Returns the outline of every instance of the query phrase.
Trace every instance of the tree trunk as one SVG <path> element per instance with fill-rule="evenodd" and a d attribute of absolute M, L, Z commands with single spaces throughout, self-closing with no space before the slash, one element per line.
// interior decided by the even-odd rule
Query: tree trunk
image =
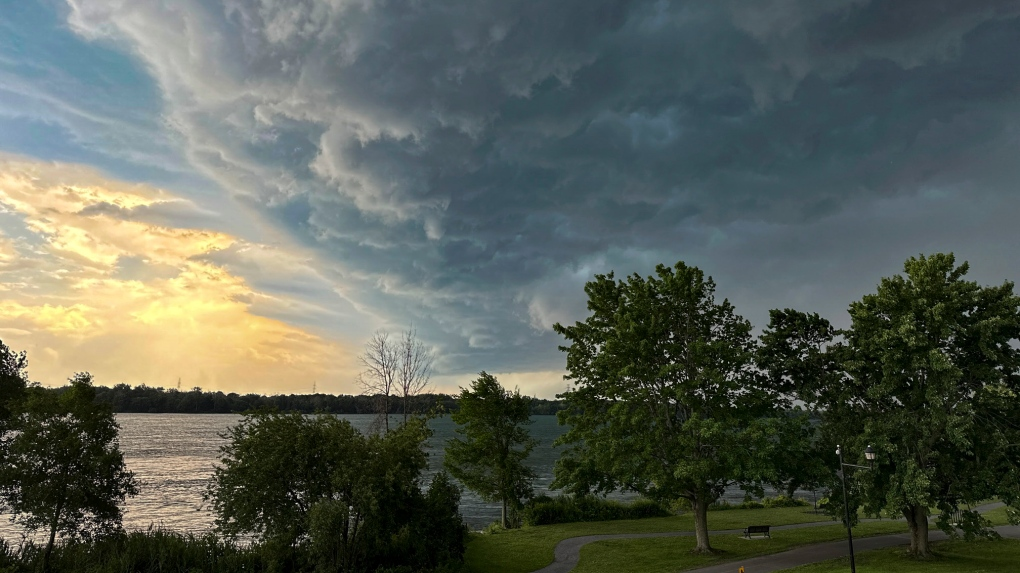
<path fill-rule="evenodd" d="M 507 501 L 505 497 L 502 501 L 501 516 L 501 521 L 503 529 L 509 529 L 508 523 L 507 512 Z"/>
<path fill-rule="evenodd" d="M 55 536 L 59 522 L 60 515 L 63 508 L 63 495 L 61 495 L 54 513 L 50 526 L 50 532 L 48 542 L 43 557 L 42 567 L 43 573 L 48 573 L 50 570 L 50 565 L 49 563 L 51 555 L 55 542 Z"/>
<path fill-rule="evenodd" d="M 907 520 L 911 536 L 909 553 L 915 557 L 920 558 L 926 558 L 930 556 L 928 536 L 928 519 L 927 510 L 924 506 L 914 505 L 904 509 L 903 512 Z"/>
<path fill-rule="evenodd" d="M 695 553 L 713 553 L 710 543 L 708 531 L 707 518 L 708 502 L 699 498 L 696 498 L 691 502 L 695 513 L 695 520 L 696 546 L 694 550 Z"/>

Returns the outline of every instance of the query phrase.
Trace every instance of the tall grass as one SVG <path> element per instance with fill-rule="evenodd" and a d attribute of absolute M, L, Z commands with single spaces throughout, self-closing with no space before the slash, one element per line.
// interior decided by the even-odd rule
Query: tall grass
<path fill-rule="evenodd" d="M 671 515 L 669 511 L 653 501 L 639 500 L 629 503 L 623 503 L 594 496 L 558 496 L 554 498 L 547 496 L 539 496 L 530 502 L 522 511 L 521 517 L 524 524 L 533 526 L 566 523 L 638 519 L 652 517 L 665 517 Z"/>
<path fill-rule="evenodd" d="M 180 533 L 158 529 L 148 531 L 117 534 L 92 541 L 65 541 L 56 546 L 51 557 L 51 572 L 56 573 L 225 573 L 243 572 L 248 573 L 282 571 L 294 565 L 299 566 L 290 570 L 298 570 L 301 564 L 294 562 L 295 553 L 263 546 L 242 547 L 222 540 L 212 534 L 198 535 Z M 29 541 L 18 547 L 13 547 L 6 543 L 0 544 L 0 573 L 34 573 L 40 570 L 44 547 Z"/>

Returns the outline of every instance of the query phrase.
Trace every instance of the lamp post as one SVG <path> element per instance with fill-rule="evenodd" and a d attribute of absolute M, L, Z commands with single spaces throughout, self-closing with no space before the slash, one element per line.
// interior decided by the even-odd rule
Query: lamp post
<path fill-rule="evenodd" d="M 839 458 L 840 466 L 839 474 L 841 478 L 843 491 L 845 515 L 845 523 L 847 529 L 851 569 L 851 573 L 856 573 L 855 560 L 847 492 L 845 468 L 849 467 L 865 469 L 873 469 L 876 457 L 876 453 L 870 445 L 865 450 L 865 456 L 869 463 L 869 466 L 864 466 L 844 463 L 841 446 L 837 445 L 836 452 Z"/>

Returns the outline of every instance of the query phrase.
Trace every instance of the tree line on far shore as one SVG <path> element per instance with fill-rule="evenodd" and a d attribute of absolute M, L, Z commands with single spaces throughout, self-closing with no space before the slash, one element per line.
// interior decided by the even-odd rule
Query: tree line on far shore
<path fill-rule="evenodd" d="M 378 396 L 364 394 L 358 395 L 336 395 L 323 393 L 305 394 L 271 395 L 227 393 L 220 391 L 207 391 L 197 387 L 189 390 L 170 389 L 142 385 L 132 386 L 122 383 L 111 387 L 95 386 L 96 402 L 109 404 L 115 413 L 166 413 L 211 414 L 242 413 L 249 410 L 273 408 L 283 411 L 295 411 L 307 414 L 318 412 L 333 414 L 378 414 L 380 403 Z M 415 396 L 416 402 L 424 411 L 438 405 L 444 412 L 455 412 L 459 410 L 458 397 L 445 394 L 427 393 Z M 533 398 L 530 402 L 530 415 L 554 415 L 564 407 L 561 401 Z M 399 415 L 400 403 L 396 397 L 390 396 L 388 411 L 392 415 Z M 58 393 L 67 390 L 67 386 L 51 390 Z"/>

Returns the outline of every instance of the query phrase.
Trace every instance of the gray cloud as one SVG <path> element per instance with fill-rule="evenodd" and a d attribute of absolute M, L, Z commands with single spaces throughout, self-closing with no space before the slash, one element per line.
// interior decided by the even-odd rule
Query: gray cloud
<path fill-rule="evenodd" d="M 835 310 L 897 268 L 905 256 L 934 248 L 958 248 L 985 259 L 985 243 L 1017 239 L 990 233 L 982 221 L 999 213 L 990 198 L 1010 193 L 1017 139 L 1017 88 L 1020 83 L 1020 2 L 788 0 L 699 3 L 613 0 L 414 2 L 392 0 L 243 2 L 69 0 L 71 26 L 86 37 L 114 37 L 139 53 L 163 90 L 168 121 L 179 132 L 192 163 L 323 257 L 321 273 L 359 308 L 397 326 L 414 321 L 425 336 L 442 347 L 447 373 L 547 369 L 562 365 L 549 324 L 583 316 L 582 283 L 597 271 L 650 272 L 655 263 L 685 259 L 719 275 L 721 289 L 758 320 L 769 307 L 795 303 Z M 1000 248 L 987 264 L 1016 263 L 1013 252 Z"/>
<path fill-rule="evenodd" d="M 184 200 L 165 200 L 128 208 L 106 202 L 95 203 L 82 210 L 80 214 L 87 216 L 103 215 L 122 220 L 140 222 L 158 226 L 201 229 L 214 227 L 222 216 L 217 213 L 202 209 L 192 202 Z"/>

